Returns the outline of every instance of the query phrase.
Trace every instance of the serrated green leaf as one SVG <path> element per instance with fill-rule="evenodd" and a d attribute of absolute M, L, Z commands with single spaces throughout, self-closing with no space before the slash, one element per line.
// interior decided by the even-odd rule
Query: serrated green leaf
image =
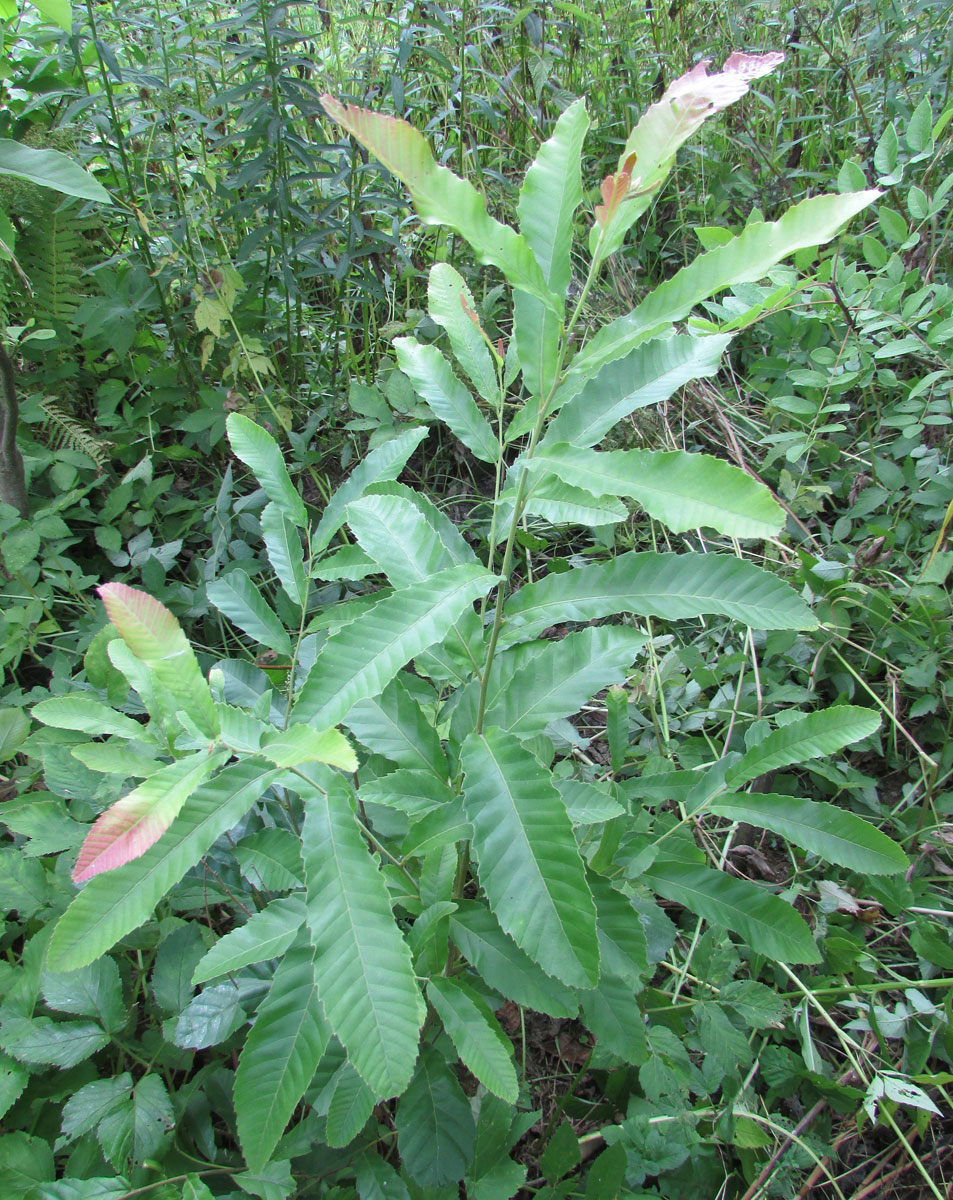
<path fill-rule="evenodd" d="M 431 772 L 439 780 L 447 780 L 449 769 L 436 731 L 407 690 L 398 674 L 380 694 L 359 702 L 351 708 L 344 722 L 360 742 L 373 752 L 381 755 L 400 767 Z"/>
<path fill-rule="evenodd" d="M 350 773 L 357 771 L 358 763 L 353 749 L 345 736 L 336 729 L 317 730 L 309 726 L 296 725 L 284 730 L 272 732 L 263 737 L 260 750 L 262 755 L 280 767 L 293 767 L 312 762 L 325 763 Z"/>
<path fill-rule="evenodd" d="M 817 627 L 812 612 L 791 587 L 771 573 L 741 559 L 719 554 L 665 554 L 628 552 L 607 563 L 575 568 L 563 573 L 552 573 L 512 594 L 506 602 L 502 641 L 529 640 L 556 623 L 584 622 L 621 612 L 674 620 L 717 613 L 759 629 L 789 628 L 806 629 Z"/>
<path fill-rule="evenodd" d="M 512 1045 L 504 1036 L 486 1002 L 462 980 L 434 976 L 427 985 L 427 997 L 442 1022 L 464 1064 L 487 1089 L 512 1104 L 516 1103 L 519 1087 L 512 1056 Z"/>
<path fill-rule="evenodd" d="M 72 970 L 94 961 L 121 938 L 149 918 L 159 900 L 208 851 L 216 839 L 233 826 L 281 773 L 260 761 L 250 759 L 225 767 L 215 778 L 202 785 L 186 803 L 171 827 L 142 857 L 90 881 L 59 920 L 51 938 L 48 954 L 50 970 Z"/>
<path fill-rule="evenodd" d="M 326 1136 L 328 1145 L 332 1147 L 343 1147 L 348 1145 L 364 1128 L 372 1112 L 375 1102 L 375 1095 L 349 1061 L 345 1062 L 339 1069 L 331 1097 L 327 1115 Z"/>
<path fill-rule="evenodd" d="M 356 702 L 378 695 L 410 659 L 442 639 L 473 602 L 487 593 L 499 578 L 474 565 L 464 564 L 445 569 L 422 583 L 399 591 L 384 599 L 357 620 L 329 636 L 297 698 L 291 717 L 294 722 L 306 721 L 319 729 L 340 723 Z"/>
<path fill-rule="evenodd" d="M 41 986 L 43 998 L 48 1007 L 58 1011 L 80 1016 L 96 1018 L 108 1032 L 116 1033 L 128 1022 L 129 1012 L 124 1000 L 118 967 L 113 959 L 103 958 L 78 970 L 64 973 L 45 971 L 42 977 Z"/>
<path fill-rule="evenodd" d="M 558 442 L 541 449 L 523 465 L 534 474 L 551 472 L 571 486 L 578 487 L 597 495 L 623 496 L 635 500 L 647 513 L 677 533 L 705 525 L 734 538 L 761 538 L 777 536 L 785 515 L 766 487 L 737 467 L 708 455 L 677 451 L 620 450 L 603 452 Z"/>
<path fill-rule="evenodd" d="M 285 829 L 271 828 L 246 836 L 235 848 L 235 857 L 244 875 L 255 888 L 273 892 L 290 890 L 304 886 L 304 881 L 299 839 Z"/>
<path fill-rule="evenodd" d="M 730 335 L 711 335 L 704 337 L 678 335 L 665 339 L 655 339 L 637 347 L 623 358 L 604 365 L 561 410 L 548 427 L 540 447 L 561 443 L 569 443 L 582 447 L 595 446 L 619 422 L 638 409 L 667 401 L 677 389 L 694 379 L 713 376 L 718 371 L 723 353 L 731 339 Z"/>
<path fill-rule="evenodd" d="M 305 569 L 303 548 L 297 526 L 287 516 L 277 504 L 270 502 L 263 510 L 260 518 L 262 534 L 269 560 L 281 586 L 290 600 L 303 609 L 307 603 L 308 585 Z"/>
<path fill-rule="evenodd" d="M 458 563 L 477 562 L 472 550 L 464 543 L 460 546 L 448 545 L 444 522 L 438 523 L 407 496 L 380 494 L 376 492 L 365 496 L 347 506 L 347 520 L 354 536 L 395 588 L 408 587 Z"/>
<path fill-rule="evenodd" d="M 30 1072 L 5 1054 L 0 1054 L 0 1118 L 4 1117 L 23 1092 L 30 1078 Z"/>
<path fill-rule="evenodd" d="M 283 455 L 275 439 L 257 424 L 241 414 L 231 412 L 225 422 L 230 445 L 237 457 L 249 467 L 268 497 L 294 525 L 305 529 L 308 523 L 307 512 L 303 501 L 295 488 L 285 465 Z"/>
<path fill-rule="evenodd" d="M 58 728 L 76 730 L 102 737 L 113 735 L 134 740 L 141 739 L 146 731 L 142 724 L 116 711 L 91 695 L 73 694 L 48 699 L 33 706 L 32 715 L 43 724 Z"/>
<path fill-rule="evenodd" d="M 290 636 L 279 618 L 249 576 L 241 569 L 231 571 L 208 584 L 206 591 L 210 602 L 231 621 L 261 645 L 287 658 L 293 653 Z"/>
<path fill-rule="evenodd" d="M 477 860 L 480 883 L 502 928 L 545 971 L 570 986 L 592 987 L 598 978 L 599 963 L 595 911 L 569 818 L 549 774 L 513 735 L 494 727 L 469 735 L 460 752 L 464 776 L 464 810 L 473 827 L 472 850 Z"/>
<path fill-rule="evenodd" d="M 769 830 L 831 862 L 855 871 L 872 874 L 896 874 L 908 870 L 909 862 L 902 848 L 866 820 L 833 805 L 785 795 L 756 793 L 720 796 L 708 807 L 712 813 Z"/>
<path fill-rule="evenodd" d="M 766 773 L 793 764 L 830 756 L 845 746 L 873 735 L 880 726 L 880 717 L 875 711 L 854 706 L 844 705 L 808 714 L 776 729 L 742 756 L 728 771 L 725 778 L 726 786 L 734 790 Z"/>
<path fill-rule="evenodd" d="M 602 975 L 596 988 L 578 993 L 582 1010 L 581 1019 L 600 1044 L 629 1064 L 639 1066 L 647 1060 L 645 1021 L 631 985 L 607 972 Z"/>
<path fill-rule="evenodd" d="M 172 1108 L 165 1086 L 158 1075 L 148 1074 L 137 1082 L 130 1098 L 120 1109 L 106 1116 L 99 1124 L 98 1137 L 107 1160 L 118 1170 L 125 1170 L 133 1166 L 141 1166 L 144 1160 L 154 1155 L 174 1128 L 174 1118 Z"/>
<path fill-rule="evenodd" d="M 84 1085 L 67 1100 L 63 1109 L 61 1123 L 61 1137 L 57 1143 L 58 1148 L 69 1144 L 77 1138 L 95 1129 L 103 1118 L 109 1115 L 127 1102 L 131 1095 L 133 1084 L 132 1076 L 127 1072 L 111 1078 L 95 1080 Z"/>
<path fill-rule="evenodd" d="M 473 296 L 462 277 L 448 263 L 437 263 L 431 268 L 428 284 L 428 311 L 432 320 L 446 330 L 455 357 L 474 385 L 477 391 L 495 410 L 500 401 L 499 386 L 490 353 L 482 332 L 471 317 L 476 308 Z"/>
<path fill-rule="evenodd" d="M 294 941 L 297 933 L 305 918 L 305 905 L 300 897 L 291 896 L 276 899 L 260 911 L 251 915 L 245 924 L 224 935 L 204 956 L 196 966 L 191 978 L 192 985 L 197 985 L 222 975 L 234 973 L 249 965 L 281 957 Z"/>
<path fill-rule="evenodd" d="M 395 1120 L 402 1165 L 415 1181 L 424 1187 L 437 1187 L 461 1179 L 473 1158 L 476 1131 L 469 1103 L 459 1084 L 437 1051 L 432 1047 L 424 1047 L 416 1073 L 398 1104 Z"/>
<path fill-rule="evenodd" d="M 235 1077 L 234 1098 L 238 1133 L 246 1162 L 252 1171 L 259 1170 L 267 1164 L 291 1116 L 312 1079 L 330 1038 L 330 1031 L 317 1002 L 313 947 L 306 945 L 288 951 L 280 963 L 245 1044 Z"/>
<path fill-rule="evenodd" d="M 395 480 L 411 455 L 429 431 L 427 426 L 411 428 L 384 443 L 368 453 L 347 479 L 336 491 L 326 506 L 312 539 L 312 552 L 316 554 L 324 550 L 345 519 L 347 505 L 360 498 L 370 486 L 381 481 Z"/>
<path fill-rule="evenodd" d="M 190 1001 L 178 1016 L 173 1040 L 175 1045 L 192 1050 L 202 1050 L 222 1043 L 245 1022 L 245 1014 L 240 1003 L 240 994 L 236 985 L 231 981 L 204 989 Z"/>
<path fill-rule="evenodd" d="M 555 1129 L 540 1159 L 540 1166 L 547 1181 L 553 1185 L 565 1175 L 581 1164 L 581 1152 L 578 1137 L 569 1121 L 563 1120 Z"/>
<path fill-rule="evenodd" d="M 361 1155 L 356 1162 L 356 1184 L 360 1200 L 411 1200 L 407 1185 L 390 1164 L 371 1151 Z"/>
<path fill-rule="evenodd" d="M 0 1046 L 15 1058 L 25 1063 L 43 1063 L 65 1068 L 75 1066 L 108 1044 L 109 1038 L 98 1024 L 86 1021 L 54 1022 L 50 1017 L 18 1017 L 5 1020 L 0 1031 Z"/>
<path fill-rule="evenodd" d="M 399 769 L 382 777 L 368 781 L 359 788 L 362 802 L 380 804 L 398 809 L 415 818 L 421 817 L 434 810 L 453 802 L 454 793 L 448 784 L 429 772 L 405 769 Z"/>
<path fill-rule="evenodd" d="M 500 269 L 514 288 L 530 292 L 559 313 L 561 306 L 546 284 L 532 251 L 524 238 L 511 229 L 488 216 L 482 195 L 469 183 L 438 164 L 422 135 L 406 122 L 343 103 L 326 94 L 321 99 L 326 112 L 372 152 L 389 170 L 407 185 L 417 213 L 425 223 L 446 225 L 461 234 L 481 262 L 492 263 Z"/>
<path fill-rule="evenodd" d="M 421 344 L 413 337 L 395 338 L 393 343 L 399 367 L 411 381 L 417 394 L 426 402 L 436 418 L 443 422 L 458 439 L 480 460 L 490 463 L 498 462 L 500 455 L 500 445 L 465 385 L 458 379 L 444 356 L 437 347 Z"/>
<path fill-rule="evenodd" d="M 17 753 L 19 747 L 29 734 L 30 726 L 30 719 L 21 709 L 3 708 L 0 712 L 0 763 L 7 761 Z"/>
<path fill-rule="evenodd" d="M 328 779 L 329 791 L 305 789 L 306 816 L 301 843 L 308 887 L 307 916 L 316 953 L 315 975 L 326 1018 L 356 1068 L 377 1096 L 386 1097 L 402 1093 L 411 1076 L 417 1053 L 418 1032 L 426 1011 L 414 977 L 410 953 L 395 923 L 386 886 L 355 821 L 348 792 L 339 776 Z"/>
<path fill-rule="evenodd" d="M 3 1160 L 0 1166 L 0 1183 L 8 1200 L 34 1200 L 39 1193 L 39 1185 L 54 1178 L 55 1172 L 52 1149 L 44 1139 L 30 1136 L 20 1131 L 4 1133 L 0 1139 L 0 1151 Z"/>
<path fill-rule="evenodd" d="M 610 885 L 604 878 L 590 872 L 588 879 L 597 910 L 599 943 L 604 971 L 615 976 L 627 985 L 631 991 L 641 990 L 649 968 L 645 933 L 637 912 L 629 899 Z"/>
<path fill-rule="evenodd" d="M 755 952 L 778 961 L 803 964 L 819 962 L 821 957 L 808 926 L 790 905 L 757 885 L 702 866 L 665 859 L 658 859 L 642 874 L 642 881 L 666 899 L 682 904 L 711 924 L 739 933 Z"/>
<path fill-rule="evenodd" d="M 570 259 L 573 217 L 583 198 L 581 171 L 581 153 L 589 122 L 584 100 L 579 99 L 565 109 L 558 119 L 552 136 L 542 144 L 524 178 L 517 207 L 521 232 L 532 249 L 547 284 L 557 296 L 564 297 L 570 281 L 571 272 Z"/>

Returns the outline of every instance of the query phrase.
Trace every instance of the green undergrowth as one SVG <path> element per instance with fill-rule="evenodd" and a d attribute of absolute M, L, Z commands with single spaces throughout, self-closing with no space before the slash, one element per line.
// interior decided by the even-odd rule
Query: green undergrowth
<path fill-rule="evenodd" d="M 0 137 L 57 150 L 78 174 L 0 174 L 0 288 L 29 509 L 0 503 L 0 899 L 0 1193 L 25 1200 L 297 1198 L 447 1200 L 947 1195 L 953 1071 L 949 574 L 953 160 L 949 14 L 932 3 L 729 5 L 464 5 L 59 4 L 3 9 L 7 69 Z"/>

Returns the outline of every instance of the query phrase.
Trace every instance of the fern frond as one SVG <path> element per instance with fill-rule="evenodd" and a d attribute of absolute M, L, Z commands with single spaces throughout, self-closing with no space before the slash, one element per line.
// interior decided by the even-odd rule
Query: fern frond
<path fill-rule="evenodd" d="M 58 449 L 65 446 L 85 454 L 94 462 L 98 475 L 104 472 L 111 443 L 103 439 L 97 439 L 77 421 L 61 409 L 52 397 L 44 397 L 39 403 L 46 417 L 45 427 L 49 432 L 49 444 L 51 449 Z"/>

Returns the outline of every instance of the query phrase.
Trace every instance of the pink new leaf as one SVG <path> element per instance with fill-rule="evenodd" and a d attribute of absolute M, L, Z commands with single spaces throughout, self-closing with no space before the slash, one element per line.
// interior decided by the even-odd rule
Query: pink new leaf
<path fill-rule="evenodd" d="M 229 756 L 228 750 L 210 755 L 204 752 L 176 761 L 161 769 L 99 816 L 83 843 L 73 873 L 74 882 L 81 883 L 104 871 L 123 865 L 142 855 L 164 833 L 187 800 Z"/>

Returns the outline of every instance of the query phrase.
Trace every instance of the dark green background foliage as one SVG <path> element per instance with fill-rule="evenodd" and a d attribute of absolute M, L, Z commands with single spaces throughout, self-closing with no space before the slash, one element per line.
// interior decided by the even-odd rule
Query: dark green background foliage
<path fill-rule="evenodd" d="M 9 380 L 0 424 L 1 466 L 23 459 L 27 501 L 0 502 L 0 1195 L 25 1200 L 211 1199 L 456 1200 L 948 1195 L 953 1071 L 950 519 L 953 362 L 953 18 L 946 2 L 734 2 L 322 3 L 1 0 L 0 309 Z M 703 57 L 716 73 L 734 50 L 785 56 L 684 137 L 627 140 L 654 103 Z"/>

